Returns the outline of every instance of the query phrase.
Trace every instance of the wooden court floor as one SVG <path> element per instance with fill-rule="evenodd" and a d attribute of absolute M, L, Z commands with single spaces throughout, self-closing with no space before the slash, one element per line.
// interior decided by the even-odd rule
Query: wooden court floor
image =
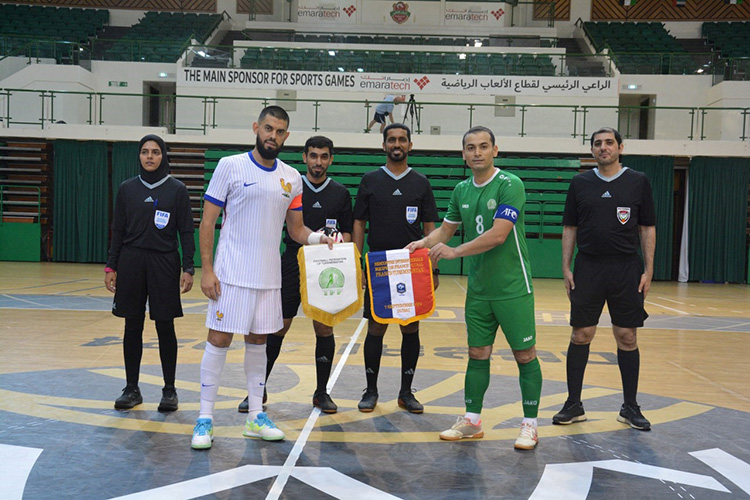
<path fill-rule="evenodd" d="M 463 374 L 467 360 L 463 319 L 465 277 L 441 276 L 435 316 L 421 323 L 420 336 L 423 350 L 413 385 L 426 413 L 412 416 L 397 407 L 400 334 L 394 326 L 386 333 L 378 407 L 371 415 L 355 410 L 365 384 L 361 348 L 365 335 L 359 313 L 335 328 L 337 349 L 331 393 L 340 408 L 336 415 L 320 415 L 310 404 L 314 381 L 314 337 L 309 319 L 296 318 L 268 384 L 268 412 L 288 437 L 283 443 L 268 443 L 242 438 L 244 418 L 235 408 L 245 394 L 242 343 L 236 340 L 227 358 L 215 420 L 215 442 L 211 451 L 191 451 L 189 444 L 199 402 L 199 366 L 205 340 L 205 300 L 198 287 L 184 296 L 185 317 L 176 320 L 179 350 L 177 385 L 181 409 L 169 415 L 156 412 L 162 384 L 154 323 L 146 322 L 141 381 L 145 402 L 130 412 L 118 412 L 111 406 L 124 385 L 121 342 L 123 322 L 110 314 L 111 296 L 104 288 L 101 265 L 1 262 L 0 267 L 0 468 L 6 480 L 0 483 L 0 498 L 286 498 L 290 499 L 577 498 L 749 498 L 750 492 L 749 286 L 655 282 L 646 302 L 650 317 L 638 334 L 641 353 L 640 405 L 654 427 L 647 433 L 631 430 L 615 420 L 622 399 L 614 344 L 606 313 L 594 342 L 585 380 L 584 401 L 589 421 L 569 426 L 552 426 L 551 419 L 565 400 L 565 357 L 570 332 L 567 301 L 561 280 L 535 280 L 537 345 L 545 379 L 539 417 L 540 445 L 532 452 L 516 452 L 512 447 L 522 415 L 516 365 L 501 335 L 494 347 L 491 384 L 483 413 L 484 439 L 447 444 L 436 437 L 463 412 Z"/>

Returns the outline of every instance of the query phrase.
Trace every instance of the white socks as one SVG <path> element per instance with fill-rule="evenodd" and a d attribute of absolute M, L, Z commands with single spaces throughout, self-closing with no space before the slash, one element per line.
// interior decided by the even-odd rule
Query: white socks
<path fill-rule="evenodd" d="M 537 428 L 537 418 L 523 418 L 522 424 L 529 424 L 533 426 L 535 428 Z"/>
<path fill-rule="evenodd" d="M 265 387 L 265 376 L 267 359 L 266 352 L 266 345 L 245 343 L 245 347 L 244 368 L 247 380 L 249 410 L 248 411 L 248 420 L 252 422 L 262 410 L 262 400 Z"/>
<path fill-rule="evenodd" d="M 481 421 L 481 417 L 480 414 L 467 412 L 465 415 L 465 418 L 469 419 L 470 422 L 474 425 L 479 425 Z"/>
<path fill-rule="evenodd" d="M 214 346 L 207 341 L 201 364 L 200 372 L 201 386 L 200 409 L 199 418 L 205 418 L 212 419 L 213 411 L 218 392 L 221 373 L 224 365 L 229 347 L 223 348 Z"/>

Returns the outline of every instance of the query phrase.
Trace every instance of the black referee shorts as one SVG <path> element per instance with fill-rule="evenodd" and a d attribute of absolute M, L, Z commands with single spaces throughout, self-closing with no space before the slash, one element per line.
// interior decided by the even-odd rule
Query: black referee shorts
<path fill-rule="evenodd" d="M 637 292 L 643 270 L 640 258 L 636 255 L 593 257 L 580 253 L 575 257 L 574 272 L 575 289 L 570 292 L 571 307 L 570 325 L 579 328 L 597 325 L 606 300 L 613 325 L 625 328 L 633 328 L 642 327 L 648 315 L 645 310 L 643 293 Z"/>
<path fill-rule="evenodd" d="M 167 320 L 183 316 L 180 298 L 180 279 L 181 271 L 179 254 L 177 251 L 165 253 L 125 246 L 122 249 L 118 263 L 116 289 L 112 309 L 114 315 L 120 317 L 140 317 L 145 315 L 146 300 L 148 299 L 150 318 L 154 320 Z"/>
<path fill-rule="evenodd" d="M 388 113 L 380 113 L 376 112 L 374 115 L 373 119 L 378 123 L 385 124 L 386 122 L 386 117 L 390 114 Z"/>
<path fill-rule="evenodd" d="M 282 315 L 284 319 L 288 319 L 293 318 L 297 315 L 301 301 L 300 286 L 300 273 L 298 261 L 296 255 L 288 255 L 284 253 L 281 259 L 281 272 L 282 284 L 281 288 L 282 302 Z"/>

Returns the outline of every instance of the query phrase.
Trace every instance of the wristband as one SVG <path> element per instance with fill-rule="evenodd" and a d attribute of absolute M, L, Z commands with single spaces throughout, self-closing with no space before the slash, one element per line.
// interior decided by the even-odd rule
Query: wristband
<path fill-rule="evenodd" d="M 104 273 L 115 272 L 117 271 L 109 267 L 105 267 L 104 271 L 106 272 Z"/>
<path fill-rule="evenodd" d="M 194 267 L 184 268 L 183 272 L 188 274 L 192 276 L 195 274 L 195 270 Z"/>
<path fill-rule="evenodd" d="M 321 233 L 315 232 L 311 232 L 309 236 L 308 237 L 308 245 L 320 244 L 322 239 L 324 235 Z"/>

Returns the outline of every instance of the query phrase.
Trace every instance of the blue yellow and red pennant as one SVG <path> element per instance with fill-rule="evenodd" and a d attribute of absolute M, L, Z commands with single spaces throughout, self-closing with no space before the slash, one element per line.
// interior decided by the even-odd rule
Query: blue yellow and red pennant
<path fill-rule="evenodd" d="M 427 249 L 420 249 L 411 254 L 405 249 L 367 253 L 366 259 L 367 277 L 370 286 L 370 303 L 373 319 L 381 323 L 396 323 L 404 325 L 429 317 L 434 311 L 435 303 L 432 271 Z"/>

